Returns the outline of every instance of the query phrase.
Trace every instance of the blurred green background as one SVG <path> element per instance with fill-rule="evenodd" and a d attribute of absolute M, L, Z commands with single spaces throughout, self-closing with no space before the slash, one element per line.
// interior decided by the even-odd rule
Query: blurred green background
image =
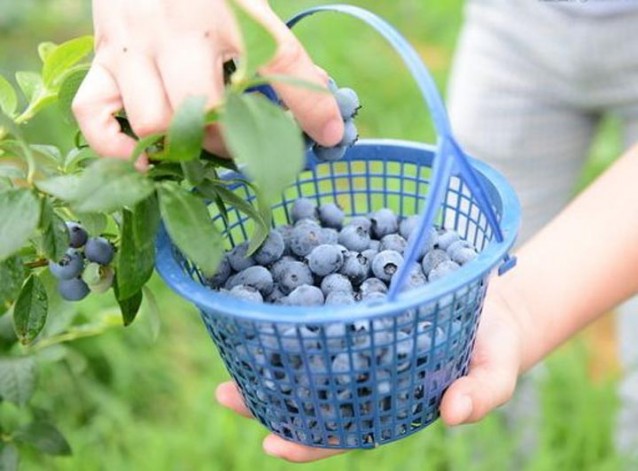
<path fill-rule="evenodd" d="M 218 406 L 213 399 L 214 386 L 228 377 L 196 311 L 155 279 L 152 284 L 159 308 L 159 323 L 147 305 L 139 322 L 95 339 L 79 340 L 67 346 L 67 361 L 55 362 L 55 350 L 44 367 L 34 405 L 54 412 L 54 418 L 73 446 L 72 457 L 53 458 L 27 453 L 21 469 L 74 470 L 289 470 L 298 467 L 263 455 L 260 442 L 267 432 L 258 424 L 238 417 Z M 497 411 L 479 424 L 448 430 L 439 423 L 407 439 L 369 452 L 354 452 L 325 462 L 301 466 L 308 471 L 335 469 L 426 470 L 621 470 L 630 465 L 613 448 L 613 427 L 617 406 L 615 374 L 607 372 L 592 379 L 591 362 L 602 355 L 580 337 L 552 356 L 538 376 L 540 405 L 529 417 L 513 419 Z M 432 141 L 433 132 L 416 87 L 391 50 L 374 33 L 352 20 L 326 15 L 301 24 L 297 32 L 317 63 L 329 71 L 341 85 L 356 87 L 365 106 L 358 121 L 363 137 L 392 137 Z M 17 71 L 37 68 L 37 44 L 42 41 L 62 41 L 91 31 L 89 2 L 77 0 L 0 0 L 0 73 L 10 78 Z M 462 0 L 429 1 L 395 0 L 388 2 L 351 1 L 377 12 L 398 27 L 420 52 L 444 92 L 462 16 Z M 619 151 L 616 122 L 609 120 L 604 123 L 583 176 L 583 184 L 608 164 Z M 28 134 L 40 142 L 70 147 L 73 135 L 53 109 L 29 124 Z M 86 318 L 97 318 L 116 309 L 109 293 L 60 310 L 60 314 L 78 308 Z M 304 7 L 327 2 L 272 0 L 273 7 L 285 18 Z M 0 420 L 16 420 L 7 404 Z M 536 440 L 529 441 L 529 430 L 538 427 Z"/>

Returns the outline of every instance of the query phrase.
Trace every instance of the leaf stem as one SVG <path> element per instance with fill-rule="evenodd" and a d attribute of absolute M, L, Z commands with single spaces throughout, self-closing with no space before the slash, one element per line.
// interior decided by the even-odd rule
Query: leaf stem
<path fill-rule="evenodd" d="M 44 267 L 48 265 L 49 261 L 48 259 L 40 258 L 42 259 L 34 260 L 35 261 L 25 263 L 24 265 L 26 268 L 33 269 Z"/>

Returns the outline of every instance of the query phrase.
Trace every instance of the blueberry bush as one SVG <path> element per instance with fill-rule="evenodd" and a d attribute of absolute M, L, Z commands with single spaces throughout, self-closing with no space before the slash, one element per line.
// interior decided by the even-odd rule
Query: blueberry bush
<path fill-rule="evenodd" d="M 333 89 L 348 96 L 338 103 L 348 108 L 347 130 L 344 141 L 334 148 L 321 148 L 303 135 L 289 112 L 259 92 L 272 81 L 288 81 L 304 87 L 314 87 L 286 77 L 260 76 L 256 71 L 274 55 L 276 46 L 272 37 L 246 14 L 237 9 L 247 51 L 238 63 L 226 63 L 226 91 L 224 103 L 213 111 L 204 109 L 204 97 L 189 97 L 177 111 L 166 133 L 142 137 L 129 160 L 100 159 L 85 143 L 78 130 L 74 148 L 65 153 L 55 146 L 25 138 L 23 126 L 47 108 L 57 106 L 72 124 L 71 102 L 90 66 L 93 40 L 90 36 L 79 37 L 60 44 L 42 43 L 37 50 L 42 63 L 40 72 L 16 72 L 14 81 L 0 75 L 0 280 L 0 408 L 17 406 L 29 418 L 0 429 L 0 469 L 16 469 L 24 446 L 51 455 L 68 455 L 72 448 L 50 418 L 50 413 L 30 407 L 30 401 L 37 387 L 38 367 L 42 352 L 57 345 L 80 338 L 99 335 L 114 327 L 133 323 L 145 298 L 153 306 L 155 297 L 146 285 L 154 270 L 155 254 L 154 237 L 161 220 L 177 247 L 206 274 L 212 276 L 240 266 L 246 255 L 269 264 L 278 241 L 270 239 L 271 204 L 301 171 L 307 146 L 314 146 L 319 158 L 338 159 L 358 136 L 352 118 L 359 106 L 346 89 Z M 207 204 L 214 204 L 223 215 L 227 205 L 237 208 L 256 222 L 250 240 L 234 260 L 224 256 L 223 237 L 210 219 Z M 64 301 L 80 301 L 91 294 L 111 293 L 120 308 L 121 316 L 96 319 L 56 319 L 57 307 Z M 202 149 L 205 126 L 221 122 L 224 140 L 235 160 L 225 160 Z M 223 170 L 240 168 L 257 194 L 254 205 L 243 200 L 229 190 L 230 183 L 219 176 Z M 137 171 L 134 164 L 143 153 L 150 159 L 149 171 Z M 133 135 L 124 112 L 117 116 L 123 131 Z"/>

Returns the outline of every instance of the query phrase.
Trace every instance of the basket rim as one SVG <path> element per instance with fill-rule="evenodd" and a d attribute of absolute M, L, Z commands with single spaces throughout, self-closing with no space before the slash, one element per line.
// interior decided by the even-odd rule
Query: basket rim
<path fill-rule="evenodd" d="M 308 307 L 251 303 L 215 291 L 197 282 L 184 271 L 172 253 L 172 242 L 162 223 L 156 238 L 156 270 L 167 285 L 180 296 L 194 304 L 202 311 L 250 321 L 323 324 L 333 322 L 347 322 L 384 316 L 433 302 L 458 290 L 465 285 L 482 278 L 498 266 L 499 262 L 505 258 L 515 242 L 520 226 L 521 212 L 519 200 L 513 188 L 502 174 L 484 162 L 469 157 L 472 166 L 482 175 L 490 181 L 500 198 L 503 206 L 501 221 L 501 228 L 504 237 L 502 242 L 492 241 L 472 262 L 455 272 L 455 276 L 445 277 L 427 284 L 423 289 L 413 290 L 400 293 L 394 301 L 371 301 L 341 306 L 335 305 L 326 310 L 326 306 Z M 362 139 L 356 143 L 356 147 L 403 146 L 419 151 L 436 152 L 436 146 L 406 140 L 390 139 Z"/>

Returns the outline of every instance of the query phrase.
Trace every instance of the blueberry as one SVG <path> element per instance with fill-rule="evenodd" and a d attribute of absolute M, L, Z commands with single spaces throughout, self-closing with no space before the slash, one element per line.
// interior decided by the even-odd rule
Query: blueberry
<path fill-rule="evenodd" d="M 54 277 L 62 280 L 73 279 L 80 275 L 84 267 L 84 261 L 81 253 L 69 248 L 60 261 L 57 262 L 49 261 L 49 269 Z"/>
<path fill-rule="evenodd" d="M 268 303 L 273 304 L 281 304 L 283 303 L 282 299 L 286 296 L 285 295 L 281 290 L 277 284 L 275 284 L 272 291 L 263 299 Z"/>
<path fill-rule="evenodd" d="M 449 246 L 461 239 L 460 235 L 456 231 L 444 229 L 441 234 L 439 234 L 437 242 L 437 247 L 443 250 L 448 250 Z"/>
<path fill-rule="evenodd" d="M 274 281 L 278 282 L 280 280 L 283 273 L 287 265 L 293 262 L 299 261 L 294 257 L 289 255 L 284 255 L 284 256 L 271 265 L 270 270 L 273 277 Z"/>
<path fill-rule="evenodd" d="M 229 292 L 230 295 L 236 298 L 246 301 L 259 303 L 263 303 L 263 297 L 259 290 L 251 286 L 239 285 L 235 285 Z"/>
<path fill-rule="evenodd" d="M 477 254 L 476 249 L 469 247 L 460 247 L 453 251 L 451 256 L 452 260 L 460 265 L 463 265 L 471 261 L 476 258 Z"/>
<path fill-rule="evenodd" d="M 337 230 L 332 228 L 321 228 L 320 238 L 321 244 L 334 245 L 338 243 L 338 238 L 339 234 Z"/>
<path fill-rule="evenodd" d="M 98 263 L 102 265 L 107 265 L 112 261 L 114 254 L 114 250 L 112 244 L 106 239 L 102 237 L 95 237 L 87 240 L 84 250 L 85 256 L 89 261 Z"/>
<path fill-rule="evenodd" d="M 341 115 L 344 120 L 350 119 L 356 115 L 361 106 L 359 98 L 356 92 L 350 88 L 339 88 L 335 94 L 335 96 Z"/>
<path fill-rule="evenodd" d="M 426 253 L 422 260 L 422 268 L 426 275 L 428 275 L 435 268 L 443 262 L 451 260 L 446 251 L 439 249 L 433 249 Z"/>
<path fill-rule="evenodd" d="M 308 257 L 308 264 L 311 271 L 315 274 L 321 277 L 337 272 L 343 265 L 344 261 L 344 255 L 338 246 L 324 244 L 314 248 Z"/>
<path fill-rule="evenodd" d="M 337 323 L 333 324 L 330 324 L 325 327 L 325 335 L 327 339 L 327 345 L 330 350 L 334 351 L 343 349 L 345 345 L 347 328 L 344 323 Z"/>
<path fill-rule="evenodd" d="M 253 257 L 256 262 L 257 263 L 264 266 L 273 263 L 283 255 L 285 249 L 285 245 L 283 237 L 281 233 L 272 229 L 268 236 L 259 249 L 254 253 Z"/>
<path fill-rule="evenodd" d="M 358 252 L 350 251 L 346 253 L 343 265 L 340 270 L 341 274 L 349 278 L 354 285 L 359 285 L 365 281 L 369 277 L 371 268 L 371 260 Z"/>
<path fill-rule="evenodd" d="M 407 240 L 398 234 L 388 234 L 381 239 L 380 244 L 379 251 L 392 250 L 397 252 L 403 255 L 404 252 L 407 245 Z"/>
<path fill-rule="evenodd" d="M 321 245 L 321 227 L 310 224 L 300 224 L 293 229 L 291 241 L 291 249 L 294 254 L 300 257 L 304 257 L 310 254 L 315 247 Z"/>
<path fill-rule="evenodd" d="M 275 230 L 281 234 L 284 242 L 284 255 L 291 255 L 290 243 L 292 236 L 293 226 L 288 224 L 284 225 L 278 226 Z"/>
<path fill-rule="evenodd" d="M 301 262 L 296 261 L 288 264 L 282 270 L 281 276 L 278 280 L 280 289 L 283 293 L 288 294 L 298 287 L 304 285 L 313 285 L 313 277 L 312 273 L 307 265 Z"/>
<path fill-rule="evenodd" d="M 70 221 L 66 223 L 69 235 L 69 243 L 70 247 L 75 248 L 79 248 L 85 245 L 88 239 L 88 234 L 84 228 L 80 224 Z"/>
<path fill-rule="evenodd" d="M 253 266 L 245 269 L 233 276 L 231 284 L 229 285 L 231 289 L 236 286 L 241 285 L 248 286 L 257 289 L 263 295 L 269 294 L 274 288 L 272 273 L 264 267 L 260 266 Z"/>
<path fill-rule="evenodd" d="M 441 345 L 445 340 L 445 332 L 441 327 L 437 327 L 435 331 L 432 323 L 427 321 L 423 322 L 420 322 L 417 328 L 417 351 L 421 353 L 428 353 L 432 346 L 432 337 L 434 337 L 434 345 L 437 346 Z"/>
<path fill-rule="evenodd" d="M 256 263 L 252 256 L 248 257 L 246 256 L 249 246 L 249 242 L 244 242 L 240 244 L 235 246 L 227 255 L 229 264 L 236 272 L 240 272 L 245 269 L 255 265 Z"/>
<path fill-rule="evenodd" d="M 456 241 L 449 245 L 447 249 L 446 250 L 451 259 L 452 258 L 453 258 L 456 251 L 463 249 L 469 248 L 473 249 L 472 245 L 468 242 L 465 240 L 460 239 Z"/>
<path fill-rule="evenodd" d="M 375 256 L 378 254 L 379 250 L 377 249 L 367 249 L 360 253 L 371 263 Z"/>
<path fill-rule="evenodd" d="M 369 248 L 370 242 L 370 235 L 367 229 L 362 225 L 351 223 L 343 228 L 339 234 L 339 243 L 349 250 L 360 252 Z"/>
<path fill-rule="evenodd" d="M 319 341 L 317 333 L 309 330 L 306 326 L 302 326 L 298 328 L 290 328 L 283 332 L 281 338 L 282 348 L 288 352 L 302 352 L 301 343 L 303 343 L 304 350 L 317 350 L 319 347 Z M 299 337 L 301 337 L 302 342 L 300 342 Z"/>
<path fill-rule="evenodd" d="M 419 226 L 420 218 L 417 214 L 401 219 L 399 226 L 399 233 L 403 238 L 407 240 L 415 229 Z"/>
<path fill-rule="evenodd" d="M 217 289 L 224 285 L 224 284 L 228 279 L 231 274 L 232 269 L 228 260 L 228 256 L 226 254 L 222 259 L 214 275 L 206 280 L 206 284 L 212 288 Z"/>
<path fill-rule="evenodd" d="M 387 250 L 379 252 L 372 262 L 372 271 L 376 277 L 384 281 L 390 281 L 391 279 L 403 262 L 403 258 L 401 254 L 395 251 Z"/>
<path fill-rule="evenodd" d="M 293 204 L 291 211 L 291 219 L 293 223 L 297 222 L 304 219 L 316 219 L 317 215 L 317 207 L 314 201 L 307 198 L 298 198 Z"/>
<path fill-rule="evenodd" d="M 352 284 L 348 278 L 341 274 L 336 273 L 327 275 L 321 282 L 321 289 L 325 296 L 327 296 L 334 291 L 338 291 L 353 292 L 353 288 Z"/>
<path fill-rule="evenodd" d="M 403 291 L 407 291 L 418 288 L 423 287 L 427 282 L 427 278 L 421 267 L 420 263 L 414 262 L 411 266 L 408 277 L 402 289 Z"/>
<path fill-rule="evenodd" d="M 446 276 L 454 272 L 461 267 L 456 262 L 450 261 L 445 261 L 441 263 L 428 274 L 428 281 L 434 281 Z"/>
<path fill-rule="evenodd" d="M 347 225 L 358 225 L 362 227 L 367 231 L 370 232 L 372 223 L 370 219 L 368 217 L 364 216 L 354 216 Z"/>
<path fill-rule="evenodd" d="M 341 146 L 350 147 L 354 145 L 358 139 L 359 136 L 357 128 L 353 120 L 351 119 L 345 121 L 344 126 L 344 134 L 342 139 L 339 145 Z"/>
<path fill-rule="evenodd" d="M 437 242 L 438 238 L 438 232 L 433 228 L 429 228 L 424 242 L 419 251 L 417 251 L 417 260 L 421 261 L 427 252 L 431 251 L 435 246 Z M 412 239 L 416 237 L 417 235 L 416 231 L 411 234 L 407 242 L 410 243 Z"/>
<path fill-rule="evenodd" d="M 61 279 L 58 284 L 58 291 L 62 298 L 69 301 L 78 301 L 83 299 L 89 294 L 90 290 L 87 284 L 80 278 L 76 277 L 77 278 L 65 279 Z"/>
<path fill-rule="evenodd" d="M 287 304 L 292 305 L 311 307 L 309 306 L 320 306 L 324 304 L 324 296 L 321 290 L 315 286 L 307 285 L 301 285 L 293 290 L 287 297 Z"/>
<path fill-rule="evenodd" d="M 364 298 L 368 294 L 374 292 L 379 292 L 384 294 L 388 292 L 388 288 L 386 284 L 380 279 L 376 278 L 369 278 L 363 282 L 359 288 L 360 293 Z"/>
<path fill-rule="evenodd" d="M 346 384 L 350 383 L 353 376 L 357 377 L 358 376 L 365 372 L 369 365 L 368 359 L 363 355 L 356 353 L 352 353 L 352 367 L 350 361 L 350 357 L 348 353 L 338 353 L 335 357 L 332 363 L 332 371 L 336 376 L 338 382 L 342 384 Z"/>
<path fill-rule="evenodd" d="M 335 291 L 331 291 L 327 296 L 325 302 L 326 305 L 347 305 L 356 303 L 354 293 L 351 291 L 347 291 L 337 290 Z"/>
<path fill-rule="evenodd" d="M 325 147 L 318 144 L 313 145 L 313 151 L 319 160 L 325 162 L 331 162 L 339 160 L 343 158 L 347 150 L 347 146 L 338 145 L 334 147 Z"/>
<path fill-rule="evenodd" d="M 373 213 L 371 220 L 372 224 L 371 229 L 372 235 L 377 239 L 381 239 L 386 235 L 398 232 L 398 220 L 393 211 L 387 208 L 383 208 Z"/>
<path fill-rule="evenodd" d="M 378 240 L 374 240 L 374 239 L 370 241 L 369 249 L 379 252 L 380 246 L 380 241 Z"/>
<path fill-rule="evenodd" d="M 327 203 L 329 204 L 321 205 L 318 209 L 318 214 L 319 220 L 324 227 L 332 228 L 338 230 L 342 227 L 345 216 L 343 209 L 334 203 Z"/>
<path fill-rule="evenodd" d="M 371 292 L 362 293 L 361 296 L 361 300 L 364 301 L 371 301 L 380 302 L 385 301 L 386 297 L 387 297 L 387 293 L 382 292 L 378 291 L 373 291 Z"/>

